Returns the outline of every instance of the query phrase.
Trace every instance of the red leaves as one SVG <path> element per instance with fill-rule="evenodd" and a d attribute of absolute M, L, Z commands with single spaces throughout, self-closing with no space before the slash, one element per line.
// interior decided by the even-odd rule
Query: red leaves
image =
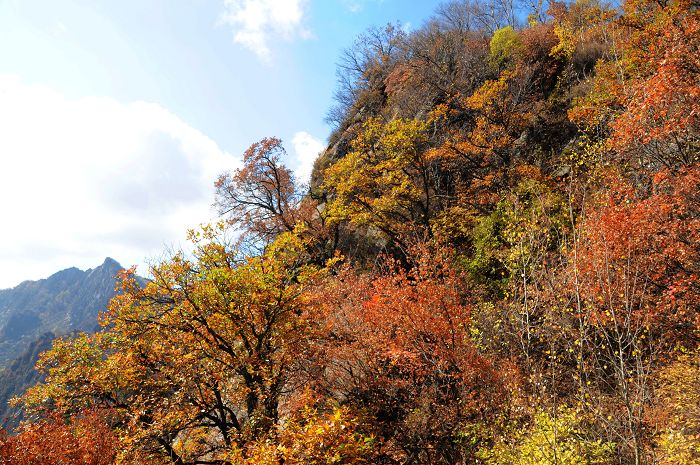
<path fill-rule="evenodd" d="M 0 464 L 15 465 L 110 465 L 114 459 L 118 445 L 118 439 L 109 426 L 103 413 L 92 410 L 64 419 L 60 414 L 53 414 L 39 422 L 25 424 L 17 436 L 0 436 Z"/>
<path fill-rule="evenodd" d="M 423 263 L 411 271 L 395 270 L 394 274 L 378 277 L 372 284 L 372 295 L 363 307 L 365 322 L 372 326 L 378 344 L 377 350 L 389 358 L 392 363 L 412 366 L 413 375 L 420 378 L 429 375 L 433 369 L 462 372 L 465 364 L 469 364 L 476 355 L 469 336 L 470 310 L 459 293 L 460 283 L 458 276 L 451 270 L 440 270 L 441 264 L 433 264 L 433 269 L 424 269 L 427 264 Z"/>
<path fill-rule="evenodd" d="M 662 143 L 666 146 L 661 156 L 664 161 L 687 164 L 696 160 L 692 159 L 692 148 L 700 130 L 700 36 L 700 14 L 684 0 L 661 7 L 648 1 L 629 1 L 626 6 L 629 13 L 624 21 L 631 26 L 631 34 L 625 44 L 627 58 L 636 72 L 625 86 L 625 101 L 626 109 L 612 125 L 614 130 L 612 141 L 614 147 L 621 151 L 638 148 L 640 144 Z M 669 153 L 673 155 L 671 160 L 667 160 Z"/>
<path fill-rule="evenodd" d="M 453 256 L 442 247 L 422 245 L 408 251 L 408 269 L 391 260 L 387 261 L 383 272 L 376 272 L 370 277 L 344 272 L 332 283 L 324 286 L 325 297 L 323 301 L 330 309 L 328 330 L 331 335 L 326 352 L 326 389 L 337 394 L 368 415 L 380 440 L 406 452 L 418 442 L 424 445 L 427 463 L 437 463 L 470 453 L 459 444 L 459 432 L 465 424 L 486 420 L 504 398 L 504 378 L 492 361 L 479 352 L 471 337 L 471 307 L 465 277 L 456 269 Z M 407 458 L 395 449 L 391 454 L 394 459 Z"/>
<path fill-rule="evenodd" d="M 687 327 L 689 312 L 696 314 L 700 288 L 697 284 L 700 258 L 700 220 L 697 216 L 700 212 L 700 169 L 695 165 L 674 174 L 664 171 L 657 174 L 651 187 L 651 194 L 644 198 L 639 198 L 636 190 L 629 184 L 618 178 L 613 179 L 609 189 L 600 205 L 587 219 L 584 225 L 587 235 L 579 256 L 582 276 L 587 279 L 585 289 L 591 306 L 610 312 L 618 308 L 633 312 L 639 323 L 653 325 L 657 332 L 672 331 L 666 335 L 676 337 L 689 336 L 692 328 Z"/>

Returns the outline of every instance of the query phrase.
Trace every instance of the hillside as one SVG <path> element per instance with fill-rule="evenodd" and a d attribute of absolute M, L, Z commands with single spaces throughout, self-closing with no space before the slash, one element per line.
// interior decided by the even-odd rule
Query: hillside
<path fill-rule="evenodd" d="M 107 303 L 115 294 L 116 275 L 123 268 L 114 260 L 108 257 L 100 266 L 84 271 L 74 268 L 59 271 L 48 278 L 36 281 L 26 281 L 12 289 L 0 290 L 0 426 L 11 429 L 18 425 L 19 409 L 9 407 L 8 402 L 12 397 L 20 395 L 29 387 L 34 385 L 43 378 L 34 368 L 40 353 L 50 348 L 54 337 L 68 335 L 75 332 L 94 332 L 100 328 L 97 319 L 98 313 L 106 310 Z"/>
<path fill-rule="evenodd" d="M 135 276 L 125 280 L 100 332 L 56 341 L 38 364 L 46 380 L 29 390 L 22 401 L 35 418 L 18 436 L 0 443 L 0 452 L 17 459 L 51 450 L 53 438 L 72 437 L 71 448 L 85 463 L 254 465 L 311 464 L 450 465 L 672 465 L 700 463 L 700 27 L 700 4 L 693 0 L 627 0 L 617 7 L 593 0 L 532 2 L 526 22 L 511 2 L 461 0 L 443 4 L 427 23 L 410 31 L 394 25 L 370 29 L 340 56 L 336 105 L 327 115 L 335 129 L 315 164 L 309 186 L 296 182 L 282 140 L 272 137 L 253 143 L 243 155 L 243 166 L 217 179 L 215 203 L 224 220 L 191 232 L 193 253 L 174 253 L 152 269 L 153 279 L 144 288 Z M 32 320 L 12 322 L 20 328 Z"/>
<path fill-rule="evenodd" d="M 17 427 L 22 417 L 18 408 L 10 407 L 9 403 L 12 398 L 23 394 L 26 389 L 42 381 L 43 377 L 34 367 L 41 353 L 49 349 L 56 336 L 52 333 L 45 333 L 32 342 L 22 354 L 8 363 L 4 368 L 0 369 L 0 426 L 11 431 Z"/>
<path fill-rule="evenodd" d="M 100 266 L 84 271 L 74 268 L 59 271 L 48 278 L 36 281 L 26 281 L 11 289 L 0 290 L 0 367 L 7 366 L 9 361 L 19 356 L 36 340 L 43 334 L 49 332 L 59 335 L 67 334 L 74 331 L 95 332 L 99 327 L 97 320 L 98 313 L 105 310 L 108 302 L 115 294 L 115 277 L 122 268 L 115 260 L 108 258 Z"/>

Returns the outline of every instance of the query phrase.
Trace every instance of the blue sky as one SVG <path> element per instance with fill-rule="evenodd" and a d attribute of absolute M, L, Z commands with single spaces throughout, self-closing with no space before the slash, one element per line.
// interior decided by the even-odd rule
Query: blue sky
<path fill-rule="evenodd" d="M 5 226 L 0 233 L 0 288 L 13 286 L 25 279 L 38 279 L 67 266 L 94 267 L 109 255 L 126 265 L 138 264 L 142 272 L 146 261 L 159 258 L 165 249 L 183 247 L 185 231 L 214 218 L 212 185 L 217 173 L 239 166 L 241 152 L 253 142 L 267 136 L 282 137 L 289 153 L 289 163 L 303 179 L 331 129 L 322 121 L 331 104 L 335 81 L 335 64 L 342 49 L 369 27 L 399 21 L 407 28 L 417 27 L 432 15 L 440 0 L 371 0 L 0 0 L 0 158 L 0 212 Z"/>

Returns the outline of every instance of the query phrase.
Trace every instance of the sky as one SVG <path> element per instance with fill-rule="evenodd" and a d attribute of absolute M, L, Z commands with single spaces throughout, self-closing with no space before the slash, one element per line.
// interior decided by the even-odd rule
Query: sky
<path fill-rule="evenodd" d="M 147 265 L 167 257 L 167 251 L 186 249 L 186 231 L 216 219 L 213 183 L 219 174 L 240 167 L 242 151 L 262 137 L 281 137 L 289 154 L 286 162 L 302 181 L 307 179 L 314 159 L 323 150 L 331 129 L 323 120 L 331 102 L 336 80 L 335 65 L 342 50 L 351 45 L 355 37 L 370 27 L 399 22 L 407 30 L 420 26 L 442 2 L 435 0 L 0 0 L 0 289 L 12 287 L 25 280 L 44 278 L 66 267 L 94 268 L 109 255 L 126 267 L 136 265 L 140 274 L 147 275 Z"/>

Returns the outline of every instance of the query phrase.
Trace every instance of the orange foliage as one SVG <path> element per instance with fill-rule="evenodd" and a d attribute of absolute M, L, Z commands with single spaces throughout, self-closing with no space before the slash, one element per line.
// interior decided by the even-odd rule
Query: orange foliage
<path fill-rule="evenodd" d="M 631 80 L 626 84 L 625 99 L 626 111 L 614 122 L 613 147 L 622 151 L 635 148 L 640 144 L 662 143 L 668 145 L 667 151 L 675 152 L 673 158 L 685 164 L 697 161 L 697 139 L 700 132 L 700 34 L 700 13 L 691 0 L 681 0 L 669 3 L 661 8 L 658 3 L 647 0 L 630 0 L 624 5 L 628 13 L 625 21 L 632 31 L 624 46 L 629 61 L 634 70 Z"/>
<path fill-rule="evenodd" d="M 102 413 L 93 410 L 71 416 L 67 420 L 58 414 L 53 414 L 42 420 L 34 423 L 26 423 L 16 436 L 0 435 L 0 464 L 15 465 L 108 465 L 113 463 L 118 446 L 118 439 L 111 429 Z"/>
<path fill-rule="evenodd" d="M 255 240 L 270 243 L 279 233 L 293 231 L 297 221 L 297 208 L 301 197 L 296 190 L 293 173 L 281 161 L 287 155 L 279 138 L 265 138 L 249 147 L 243 155 L 243 167 L 231 173 L 222 174 L 216 182 L 217 199 L 216 204 L 221 214 L 229 217 L 231 224 L 240 229 Z"/>
<path fill-rule="evenodd" d="M 674 174 L 667 170 L 658 173 L 653 180 L 650 195 L 640 199 L 636 190 L 629 184 L 616 177 L 610 180 L 611 186 L 602 203 L 586 220 L 583 227 L 587 237 L 578 257 L 589 307 L 598 309 L 597 318 L 604 322 L 615 318 L 615 311 L 626 311 L 635 326 L 649 326 L 649 330 L 660 337 L 678 339 L 692 337 L 694 328 L 691 323 L 699 316 L 700 288 L 698 281 L 700 274 L 700 221 L 698 217 L 700 210 L 700 166 L 694 165 Z"/>
<path fill-rule="evenodd" d="M 460 444 L 460 432 L 470 424 L 482 423 L 483 428 L 505 398 L 507 372 L 500 371 L 496 364 L 478 350 L 471 338 L 470 305 L 466 300 L 465 278 L 454 269 L 451 255 L 444 249 L 422 245 L 409 252 L 411 265 L 408 271 L 389 259 L 384 273 L 376 274 L 374 278 L 358 277 L 347 271 L 323 288 L 323 305 L 329 306 L 328 326 L 331 336 L 325 354 L 325 372 L 319 388 L 325 392 L 342 393 L 341 398 L 365 412 L 376 433 L 384 454 L 403 461 L 413 454 L 420 454 L 422 463 L 453 463 L 474 452 L 476 445 Z"/>

